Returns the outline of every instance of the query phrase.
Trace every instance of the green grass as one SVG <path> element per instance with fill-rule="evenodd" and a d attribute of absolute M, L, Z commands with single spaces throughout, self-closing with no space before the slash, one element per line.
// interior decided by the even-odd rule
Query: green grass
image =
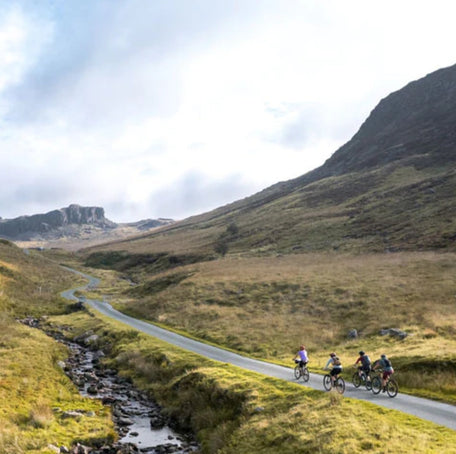
<path fill-rule="evenodd" d="M 76 388 L 57 365 L 57 361 L 63 359 L 68 355 L 65 349 L 38 330 L 25 327 L 7 318 L 3 318 L 0 324 L 1 333 L 0 370 L 0 452 L 14 454 L 48 452 L 47 447 L 50 443 L 58 446 L 65 445 L 69 447 L 77 442 L 92 443 L 113 439 L 115 435 L 110 417 L 109 409 L 96 400 L 82 398 Z M 74 410 L 82 411 L 84 415 L 78 421 L 63 418 L 63 411 Z"/>
<path fill-rule="evenodd" d="M 38 330 L 26 327 L 16 321 L 15 317 L 23 317 L 27 315 L 39 316 L 49 314 L 62 314 L 68 312 L 69 303 L 57 296 L 60 291 L 77 283 L 72 273 L 67 272 L 35 253 L 26 254 L 11 243 L 0 241 L 0 452 L 6 454 L 49 453 L 48 444 L 71 446 L 77 442 L 98 443 L 115 438 L 109 410 L 96 400 L 82 398 L 76 388 L 56 364 L 68 355 L 65 348 Z M 80 409 L 85 414 L 78 420 L 64 419 L 63 411 Z"/>
<path fill-rule="evenodd" d="M 111 346 L 107 364 L 120 369 L 122 374 L 132 377 L 136 384 L 152 393 L 170 416 L 182 427 L 197 432 L 204 454 L 299 453 L 352 453 L 369 451 L 379 453 L 456 453 L 456 432 L 402 413 L 342 397 L 337 394 L 310 390 L 304 387 L 205 359 L 135 331 L 93 312 L 91 316 L 81 313 L 53 318 L 52 323 L 71 326 L 74 334 L 92 329 L 100 335 L 100 345 Z"/>

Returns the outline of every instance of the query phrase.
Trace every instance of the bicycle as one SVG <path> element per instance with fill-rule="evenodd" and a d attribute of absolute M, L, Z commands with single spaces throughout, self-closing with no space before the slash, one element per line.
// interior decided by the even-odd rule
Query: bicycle
<path fill-rule="evenodd" d="M 333 383 L 330 373 L 323 376 L 323 385 L 326 391 L 330 391 L 334 387 L 338 393 L 343 394 L 345 390 L 345 382 L 343 378 L 339 376 L 336 376 Z"/>
<path fill-rule="evenodd" d="M 304 382 L 308 382 L 310 377 L 310 375 L 307 366 L 305 365 L 301 367 L 299 363 L 301 362 L 299 360 L 295 360 L 296 365 L 294 369 L 294 376 L 296 380 L 299 380 L 299 378 L 302 378 Z"/>
<path fill-rule="evenodd" d="M 390 398 L 394 398 L 398 393 L 398 385 L 396 381 L 389 375 L 385 383 L 385 390 Z M 379 394 L 382 389 L 382 379 L 379 373 L 376 376 L 372 378 L 372 392 L 375 394 Z"/>
<path fill-rule="evenodd" d="M 352 382 L 356 389 L 362 385 L 365 386 L 367 390 L 371 390 L 372 386 L 372 381 L 370 375 L 370 371 L 367 375 L 365 371 L 361 369 L 360 373 L 358 370 L 354 373 L 352 378 Z"/>

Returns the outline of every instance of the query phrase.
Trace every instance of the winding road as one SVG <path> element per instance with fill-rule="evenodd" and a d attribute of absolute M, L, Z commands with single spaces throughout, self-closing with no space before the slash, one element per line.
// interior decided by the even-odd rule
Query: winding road
<path fill-rule="evenodd" d="M 142 332 L 160 339 L 174 345 L 220 362 L 227 363 L 258 373 L 292 382 L 296 382 L 293 376 L 293 369 L 245 357 L 238 354 L 191 339 L 134 318 L 126 315 L 114 309 L 109 303 L 88 299 L 84 302 L 103 314 Z M 451 405 L 400 393 L 393 399 L 384 394 L 375 395 L 362 388 L 356 388 L 347 382 L 345 396 L 370 402 L 380 406 L 401 411 L 446 427 L 456 431 L 456 407 Z M 89 283 L 85 286 L 65 291 L 61 295 L 66 299 L 78 301 L 80 299 L 74 295 L 75 291 L 94 288 L 100 283 L 99 279 L 73 269 L 65 267 L 67 269 L 88 279 Z M 305 385 L 314 389 L 323 390 L 322 376 L 317 374 L 310 374 L 310 380 Z"/>

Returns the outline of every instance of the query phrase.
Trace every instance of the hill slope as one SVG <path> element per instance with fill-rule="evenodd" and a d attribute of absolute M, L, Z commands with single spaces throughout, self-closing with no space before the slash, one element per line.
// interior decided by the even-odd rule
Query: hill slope
<path fill-rule="evenodd" d="M 456 65 L 435 72 L 389 95 L 379 103 L 352 139 L 338 150 L 319 168 L 296 179 L 274 185 L 254 195 L 204 214 L 190 218 L 157 232 L 135 239 L 102 246 L 87 252 L 122 250 L 134 254 L 159 253 L 180 256 L 204 256 L 208 259 L 215 252 L 283 253 L 328 250 L 369 251 L 427 250 L 432 249 L 455 250 L 456 228 L 456 206 L 453 202 L 456 191 L 456 130 Z"/>

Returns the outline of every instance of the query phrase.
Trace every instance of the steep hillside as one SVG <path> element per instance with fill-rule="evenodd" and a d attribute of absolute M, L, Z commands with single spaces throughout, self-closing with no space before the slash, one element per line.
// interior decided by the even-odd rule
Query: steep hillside
<path fill-rule="evenodd" d="M 187 263 L 196 257 L 215 258 L 218 254 L 235 253 L 262 254 L 333 250 L 355 251 L 456 250 L 456 205 L 453 198 L 456 193 L 456 133 L 454 127 L 456 120 L 456 65 L 435 72 L 391 94 L 381 101 L 351 140 L 334 153 L 323 166 L 296 179 L 274 185 L 252 196 L 136 239 L 105 245 L 86 252 L 95 254 L 91 259 L 90 264 L 118 264 L 125 261 L 122 254 L 106 257 L 105 251 L 126 251 L 127 255 L 135 254 L 141 262 L 163 262 L 162 255 L 172 256 L 174 263 Z"/>

